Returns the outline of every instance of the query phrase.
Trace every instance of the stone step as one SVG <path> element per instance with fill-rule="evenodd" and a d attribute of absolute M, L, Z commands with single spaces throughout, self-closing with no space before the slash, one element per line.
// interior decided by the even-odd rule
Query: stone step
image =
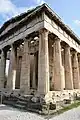
<path fill-rule="evenodd" d="M 25 109 L 26 106 L 25 105 L 21 105 L 16 103 L 14 106 L 17 108 L 24 109 Z"/>
<path fill-rule="evenodd" d="M 27 97 L 23 96 L 19 96 L 21 97 L 18 97 L 18 100 L 27 102 L 31 100 L 32 96 L 25 96 Z"/>
<path fill-rule="evenodd" d="M 3 103 L 4 104 L 12 106 L 17 108 L 24 109 L 26 105 L 21 104 L 17 103 L 14 101 L 9 101 L 11 100 L 7 101 L 9 100 L 4 100 Z"/>
<path fill-rule="evenodd" d="M 31 112 L 40 113 L 40 111 L 36 109 L 31 108 L 27 108 L 27 110 Z"/>
<path fill-rule="evenodd" d="M 26 110 L 24 109 L 29 110 L 33 112 L 37 112 L 42 110 L 42 106 L 40 102 L 36 101 L 38 102 L 35 102 L 29 99 L 31 96 L 30 97 L 26 99 L 29 101 L 25 101 L 27 100 L 23 98 L 25 97 L 19 97 L 24 99 L 15 99 L 15 97 L 9 97 L 8 99 L 4 100 L 3 99 L 3 103 L 8 105 L 21 109 L 22 109 Z"/>
<path fill-rule="evenodd" d="M 42 105 L 37 103 L 31 103 L 26 106 L 31 109 L 42 110 Z"/>
<path fill-rule="evenodd" d="M 3 104 L 14 106 L 14 104 L 17 102 L 13 101 L 9 101 L 11 100 L 7 101 L 9 100 L 5 100 L 4 99 Z"/>
<path fill-rule="evenodd" d="M 17 104 L 26 105 L 27 105 L 27 102 L 18 100 L 17 103 Z"/>

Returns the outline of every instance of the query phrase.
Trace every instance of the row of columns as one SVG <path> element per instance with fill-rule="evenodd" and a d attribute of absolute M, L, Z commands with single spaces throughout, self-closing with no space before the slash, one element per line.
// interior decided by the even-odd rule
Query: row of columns
<path fill-rule="evenodd" d="M 40 33 L 39 40 L 39 71 L 38 76 L 39 76 L 38 81 L 39 85 L 38 83 L 38 91 L 41 93 L 47 93 L 49 90 L 49 60 L 48 56 L 49 58 L 48 43 L 48 31 L 44 30 L 44 31 Z M 65 84 L 65 89 L 69 90 L 74 89 L 80 89 L 80 82 L 79 77 L 80 79 L 79 72 L 79 65 L 78 60 L 77 51 L 73 50 L 75 51 L 72 53 L 73 58 L 73 62 L 72 63 L 71 52 L 70 48 L 67 44 L 65 47 L 65 55 L 64 57 L 65 61 L 64 65 L 65 64 L 64 68 L 65 72 L 65 80 L 64 78 Z M 62 77 L 63 72 L 62 69 L 62 65 L 61 50 L 61 46 L 60 42 L 61 42 L 59 38 L 57 37 L 55 38 L 54 49 L 53 47 L 54 51 L 53 60 L 54 67 L 53 69 L 54 73 L 53 77 L 54 81 L 54 90 L 62 90 L 64 89 Z"/>
<path fill-rule="evenodd" d="M 44 30 L 43 30 L 41 32 L 40 30 L 39 39 L 39 48 L 38 63 L 38 92 L 40 92 L 40 94 L 43 94 L 48 92 L 49 90 L 49 60 L 48 56 L 49 58 L 48 51 L 48 31 Z M 30 89 L 30 60 L 29 49 L 28 40 L 25 40 L 24 46 L 24 50 L 22 60 L 21 74 L 21 78 L 20 85 L 21 90 L 25 91 L 25 93 L 29 93 Z M 34 77 L 33 80 L 33 86 L 35 86 L 35 79 Z M 34 75 L 33 76 L 35 77 L 35 71 L 33 73 Z M 34 57 L 35 58 L 35 62 L 34 63 L 36 62 L 36 58 Z M 36 67 L 35 64 L 34 67 Z"/>
<path fill-rule="evenodd" d="M 9 90 L 14 90 L 15 88 L 16 76 L 16 72 L 17 60 L 16 51 L 16 47 L 13 45 L 11 45 L 10 59 L 9 68 L 8 72 L 8 76 L 6 79 L 6 63 L 7 51 L 3 50 L 1 51 L 0 62 L 0 88 L 4 88 L 5 86 L 5 81 L 6 83 L 6 88 L 11 89 Z"/>
<path fill-rule="evenodd" d="M 80 82 L 79 77 L 80 79 L 79 72 L 79 66 L 77 53 L 74 49 L 74 52 L 72 54 L 73 57 L 71 59 L 71 53 L 70 48 L 67 44 L 65 47 L 65 52 L 64 59 L 65 63 L 64 61 L 65 76 L 65 89 L 69 90 L 72 89 L 80 89 Z M 54 67 L 55 65 L 54 70 L 54 77 L 55 75 L 54 80 L 54 90 L 63 90 L 64 88 L 63 89 L 62 72 L 62 67 L 61 52 L 61 48 L 60 41 L 57 37 L 57 40 L 55 40 L 54 53 Z M 73 58 L 73 62 L 72 60 Z"/>
<path fill-rule="evenodd" d="M 49 79 L 49 57 L 48 36 L 49 32 L 47 30 L 43 29 L 44 30 L 40 30 L 39 35 L 39 46 L 38 63 L 38 92 L 41 94 L 46 94 L 48 92 L 50 88 L 49 87 L 50 82 Z M 80 88 L 79 73 L 79 67 L 77 54 L 76 50 L 73 54 L 73 63 L 71 60 L 71 55 L 70 48 L 67 44 L 65 47 L 65 66 L 65 89 L 74 89 L 72 88 L 78 89 Z M 27 94 L 30 92 L 30 62 L 29 45 L 29 39 L 25 39 L 24 42 L 24 47 L 22 59 L 21 68 L 20 85 L 20 90 Z M 53 78 L 54 76 L 54 90 L 63 90 L 62 75 L 62 65 L 61 50 L 61 46 L 60 42 L 61 42 L 59 38 L 57 37 L 55 38 L 54 47 L 54 56 L 53 54 L 54 60 L 53 58 L 54 70 L 53 68 L 54 73 Z M 7 87 L 11 89 L 15 89 L 16 70 L 16 63 L 17 65 L 16 56 L 16 49 L 13 44 L 11 47 L 10 63 L 9 68 L 9 73 L 7 83 Z M 4 80 L 5 74 L 4 76 L 5 70 L 5 60 L 4 53 L 3 50 L 1 54 L 0 65 L 0 87 L 4 87 Z M 34 82 L 35 82 L 35 78 L 34 76 L 33 81 Z M 33 73 L 35 77 L 36 76 L 34 71 Z M 34 64 L 34 70 L 36 66 Z M 33 83 L 34 88 L 35 86 L 35 84 Z M 36 61 L 36 57 L 34 60 Z M 36 64 L 35 61 L 34 63 Z"/>

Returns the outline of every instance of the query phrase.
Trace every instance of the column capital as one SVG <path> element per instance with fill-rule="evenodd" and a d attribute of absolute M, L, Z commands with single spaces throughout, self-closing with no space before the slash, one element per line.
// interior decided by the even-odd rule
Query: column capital
<path fill-rule="evenodd" d="M 3 57 L 4 58 L 6 54 L 5 53 L 3 49 L 1 50 L 1 57 Z M 3 56 L 4 56 L 4 57 Z"/>
<path fill-rule="evenodd" d="M 11 45 L 10 43 L 11 50 L 17 47 L 14 46 L 14 44 L 13 42 Z"/>
<path fill-rule="evenodd" d="M 78 57 L 80 57 L 80 53 L 78 53 Z"/>
<path fill-rule="evenodd" d="M 73 55 L 78 54 L 78 52 L 74 49 L 72 47 L 71 52 Z"/>
<path fill-rule="evenodd" d="M 13 48 L 13 44 L 10 44 L 10 47 Z"/>
<path fill-rule="evenodd" d="M 5 50 L 1 49 L 1 54 L 5 52 L 3 51 Z"/>
<path fill-rule="evenodd" d="M 70 50 L 70 46 L 67 44 L 66 43 L 65 48 L 69 48 Z"/>
<path fill-rule="evenodd" d="M 61 42 L 61 40 L 57 35 L 55 38 L 55 41 L 57 41 Z"/>
<path fill-rule="evenodd" d="M 46 29 L 44 28 L 39 30 L 39 34 L 41 34 L 45 32 L 48 34 L 49 34 L 49 31 Z"/>
<path fill-rule="evenodd" d="M 27 42 L 32 40 L 32 37 L 28 37 L 26 38 L 26 37 L 22 39 L 24 40 L 22 41 Z"/>
<path fill-rule="evenodd" d="M 75 49 L 75 51 L 73 51 L 73 54 L 78 55 L 78 53 Z"/>
<path fill-rule="evenodd" d="M 1 51 L 1 54 L 4 53 L 4 49 L 3 47 L 0 51 Z"/>

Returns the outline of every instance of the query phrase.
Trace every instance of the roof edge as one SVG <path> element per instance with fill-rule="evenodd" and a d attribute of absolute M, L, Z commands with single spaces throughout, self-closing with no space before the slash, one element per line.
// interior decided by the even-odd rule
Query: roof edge
<path fill-rule="evenodd" d="M 6 21 L 0 29 L 0 33 L 2 33 L 3 30 L 6 29 L 7 26 L 11 24 L 10 23 L 16 22 L 15 21 L 15 19 L 21 17 L 23 17 L 21 19 L 25 17 L 23 16 L 27 17 L 26 16 L 31 14 L 32 13 L 36 11 L 38 11 L 45 7 L 46 7 L 49 12 L 53 18 L 53 16 L 55 16 L 62 27 L 63 25 L 65 30 L 65 31 L 69 33 L 66 34 L 69 34 L 74 40 L 75 38 L 75 42 L 76 40 L 80 45 L 80 39 L 73 31 L 69 26 L 65 24 L 62 20 L 50 7 L 45 3 L 32 9 L 27 11 L 28 12 L 22 13 L 19 15 L 15 17 L 10 19 L 11 20 Z M 9 24 L 6 26 L 6 25 L 8 22 Z"/>

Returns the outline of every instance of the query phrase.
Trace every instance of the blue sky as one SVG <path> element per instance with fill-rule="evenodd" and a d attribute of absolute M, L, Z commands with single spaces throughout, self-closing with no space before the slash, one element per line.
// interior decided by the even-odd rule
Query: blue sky
<path fill-rule="evenodd" d="M 63 22 L 69 26 L 80 38 L 80 0 L 0 0 L 0 25 L 1 27 L 3 23 L 12 17 L 17 15 L 32 8 L 45 2 L 46 3 L 62 18 Z"/>

